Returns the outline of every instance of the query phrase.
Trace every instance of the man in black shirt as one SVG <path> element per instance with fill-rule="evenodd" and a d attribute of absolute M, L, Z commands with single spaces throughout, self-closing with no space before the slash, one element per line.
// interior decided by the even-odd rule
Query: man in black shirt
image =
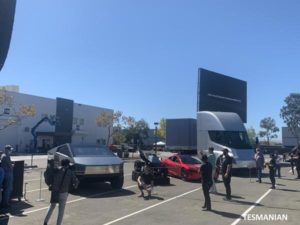
<path fill-rule="evenodd" d="M 275 154 L 271 154 L 271 159 L 269 163 L 267 165 L 269 168 L 269 178 L 270 176 L 271 184 L 272 184 L 271 189 L 275 189 L 275 185 L 276 181 L 275 179 L 276 169 L 276 159 L 274 155 Z"/>
<path fill-rule="evenodd" d="M 205 200 L 204 206 L 202 208 L 205 210 L 211 211 L 211 202 L 209 192 L 209 190 L 212 185 L 212 166 L 208 161 L 208 157 L 205 155 L 203 155 L 202 158 L 203 164 L 201 167 L 201 171 L 202 187 Z"/>
<path fill-rule="evenodd" d="M 230 184 L 231 182 L 232 168 L 232 164 L 233 160 L 232 157 L 230 157 L 228 153 L 228 149 L 223 149 L 223 156 L 222 171 L 222 175 L 223 181 L 226 191 L 226 199 L 224 200 L 231 200 L 231 188 Z"/>

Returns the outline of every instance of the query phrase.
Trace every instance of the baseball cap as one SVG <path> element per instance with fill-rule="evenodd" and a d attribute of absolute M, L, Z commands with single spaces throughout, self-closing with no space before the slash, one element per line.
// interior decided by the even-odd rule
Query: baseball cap
<path fill-rule="evenodd" d="M 5 145 L 5 149 L 9 150 L 13 150 L 13 147 L 10 145 Z"/>
<path fill-rule="evenodd" d="M 226 148 L 222 150 L 223 152 L 224 154 L 224 152 L 228 153 L 229 152 L 227 148 Z"/>

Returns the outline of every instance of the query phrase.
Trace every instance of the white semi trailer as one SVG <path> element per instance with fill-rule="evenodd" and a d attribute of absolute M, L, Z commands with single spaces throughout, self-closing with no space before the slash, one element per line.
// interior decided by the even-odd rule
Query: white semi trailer
<path fill-rule="evenodd" d="M 203 153 L 207 153 L 208 149 L 210 146 L 214 147 L 215 151 L 218 156 L 222 154 L 222 150 L 226 147 L 229 151 L 229 155 L 233 157 L 234 161 L 233 168 L 251 168 L 255 167 L 255 162 L 253 158 L 254 154 L 254 150 L 251 146 L 249 140 L 245 127 L 241 119 L 238 114 L 234 113 L 226 112 L 219 112 L 201 111 L 197 113 L 197 150 Z"/>

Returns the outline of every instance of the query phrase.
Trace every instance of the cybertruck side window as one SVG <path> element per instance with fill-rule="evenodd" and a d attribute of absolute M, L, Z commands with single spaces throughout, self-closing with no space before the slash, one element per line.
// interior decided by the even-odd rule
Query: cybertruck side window
<path fill-rule="evenodd" d="M 71 157 L 70 151 L 69 150 L 67 146 L 63 146 L 61 147 L 56 151 L 67 156 Z"/>
<path fill-rule="evenodd" d="M 251 146 L 246 132 L 232 131 L 209 131 L 210 140 L 221 145 L 223 145 L 231 148 L 242 149 L 248 149 L 252 148 Z"/>

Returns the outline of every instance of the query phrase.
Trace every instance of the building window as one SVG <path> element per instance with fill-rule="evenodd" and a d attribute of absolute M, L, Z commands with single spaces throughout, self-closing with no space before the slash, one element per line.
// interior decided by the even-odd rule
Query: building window
<path fill-rule="evenodd" d="M 78 118 L 74 117 L 73 120 L 73 125 L 77 125 Z"/>
<path fill-rule="evenodd" d="M 10 108 L 4 108 L 4 113 L 3 111 L 4 114 L 9 115 L 10 113 Z"/>
<path fill-rule="evenodd" d="M 79 125 L 82 126 L 84 125 L 84 119 L 82 117 L 79 121 Z"/>

